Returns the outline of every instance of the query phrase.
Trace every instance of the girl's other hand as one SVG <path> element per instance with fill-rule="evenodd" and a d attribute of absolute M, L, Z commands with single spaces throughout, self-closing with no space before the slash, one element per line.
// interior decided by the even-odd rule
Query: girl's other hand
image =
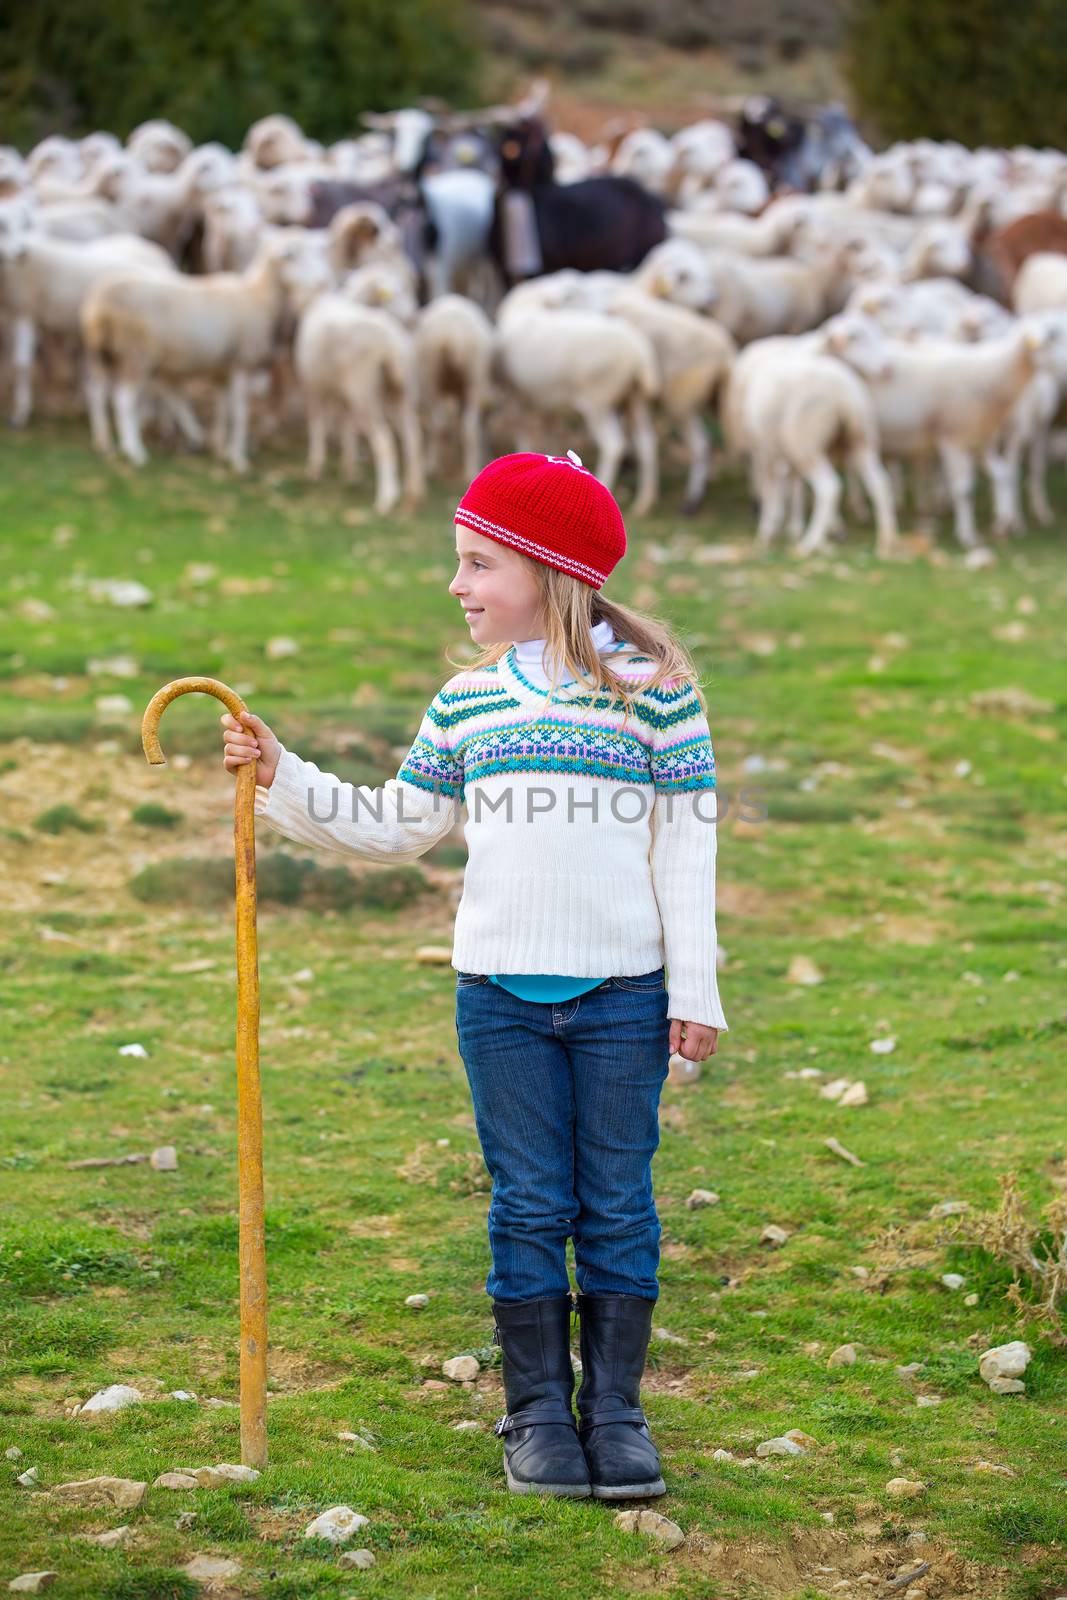
<path fill-rule="evenodd" d="M 252 761 L 256 761 L 256 783 L 268 788 L 272 785 L 281 754 L 281 746 L 270 729 L 261 718 L 247 711 L 240 721 L 227 711 L 220 718 L 224 731 L 224 768 L 235 775 L 238 768 Z"/>
<path fill-rule="evenodd" d="M 670 1019 L 669 1047 L 672 1054 L 679 1054 L 686 1059 L 698 1062 L 705 1060 L 716 1053 L 718 1029 L 697 1023 Z M 686 1037 L 682 1038 L 683 1027 Z"/>

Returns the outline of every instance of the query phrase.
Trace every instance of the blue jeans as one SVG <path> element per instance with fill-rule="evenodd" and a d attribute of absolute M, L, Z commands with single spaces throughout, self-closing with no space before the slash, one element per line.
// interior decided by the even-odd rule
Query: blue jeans
<path fill-rule="evenodd" d="M 661 1228 L 652 1190 L 651 1161 L 659 1143 L 659 1100 L 670 1062 L 668 1002 L 664 967 L 637 976 L 613 976 L 577 998 L 556 1002 L 526 1001 L 490 982 L 487 974 L 456 973 L 456 1027 L 483 1156 L 493 1180 L 488 1226 L 492 1263 L 485 1290 L 493 1298 L 513 1301 L 570 1294 L 565 1243 L 573 1235 L 577 1288 L 587 1294 L 624 1293 L 657 1300 Z"/>

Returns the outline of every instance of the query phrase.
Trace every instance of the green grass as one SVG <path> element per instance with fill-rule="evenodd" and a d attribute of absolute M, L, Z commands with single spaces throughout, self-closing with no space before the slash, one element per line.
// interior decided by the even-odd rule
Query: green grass
<path fill-rule="evenodd" d="M 308 489 L 291 460 L 267 454 L 244 483 L 201 461 L 157 459 L 141 475 L 100 464 L 77 429 L 45 425 L 4 441 L 0 497 L 0 868 L 5 886 L 0 963 L 0 1054 L 7 1114 L 0 1163 L 0 1445 L 22 1448 L 2 1486 L 0 1577 L 55 1566 L 58 1596 L 183 1596 L 180 1566 L 199 1550 L 239 1560 L 231 1595 L 465 1597 L 771 1594 L 806 1600 L 867 1569 L 888 1577 L 930 1558 L 940 1588 L 1037 1600 L 1067 1585 L 1063 1530 L 1067 1356 L 1008 1303 L 1009 1266 L 927 1216 L 945 1198 L 995 1210 L 1000 1175 L 1014 1168 L 1035 1223 L 1067 1182 L 1065 865 L 1067 523 L 1012 545 L 990 571 L 967 571 L 945 529 L 936 558 L 879 566 L 861 529 L 830 560 L 756 559 L 742 487 L 728 478 L 694 521 L 672 509 L 630 530 L 630 551 L 608 592 L 671 618 L 702 666 L 719 766 L 722 992 L 731 1027 L 697 1085 L 667 1090 L 655 1176 L 664 1247 L 657 1324 L 686 1342 L 653 1341 L 644 1396 L 670 1488 L 655 1508 L 681 1523 L 688 1544 L 672 1554 L 615 1527 L 611 1507 L 509 1496 L 491 1424 L 504 1408 L 491 1366 L 473 1390 L 423 1388 L 449 1355 L 489 1348 L 485 1175 L 455 1040 L 452 968 L 417 963 L 418 946 L 449 943 L 462 840 L 441 844 L 407 880 L 298 849 L 260 829 L 260 948 L 270 1324 L 269 1466 L 255 1485 L 183 1493 L 152 1488 L 137 1512 L 82 1510 L 13 1483 L 32 1464 L 43 1487 L 103 1473 L 149 1480 L 176 1466 L 239 1460 L 237 1411 L 158 1399 L 94 1423 L 66 1416 L 64 1402 L 115 1381 L 236 1400 L 238 1364 L 231 781 L 222 770 L 217 705 L 188 696 L 163 717 L 164 768 L 148 768 L 139 745 L 140 715 L 156 688 L 183 674 L 217 675 L 239 691 L 288 746 L 362 784 L 392 776 L 466 632 L 450 597 L 453 494 L 440 489 L 417 520 L 382 523 L 334 484 Z M 338 1502 L 365 1513 L 375 1569 L 351 1573 L 303 1528 Z M 1034 1348 L 1025 1396 L 995 1397 L 978 1378 L 977 1353 L 1022 1333 Z M 819 1442 L 809 1455 L 753 1466 L 712 1460 L 798 1426 Z M 1054 702 L 1052 712 L 1020 721 L 976 712 L 971 694 L 1009 685 Z M 843 1110 L 788 1073 L 806 1065 L 867 1082 L 869 1106 Z M 156 597 L 146 611 L 120 611 L 89 598 L 90 579 L 137 576 Z M 179 1170 L 70 1163 L 176 1145 Z M 137 1529 L 131 1549 L 99 1551 L 69 1537 L 125 1522 Z M 825 975 L 814 988 L 785 981 L 793 956 L 809 955 Z M 902 1504 L 884 1493 L 896 1475 L 924 1481 L 922 1498 Z M 826 1370 L 826 1356 L 844 1341 L 857 1345 L 857 1365 Z M 86 668 L 121 655 L 137 662 L 132 678 Z M 120 692 L 134 710 L 100 719 L 95 701 Z M 689 1212 L 693 1187 L 714 1187 L 722 1204 Z M 770 1221 L 791 1231 L 780 1250 L 757 1244 Z M 735 544 L 739 560 L 703 563 L 705 546 Z M 864 1161 L 854 1168 L 826 1149 L 832 1134 Z M 281 635 L 301 648 L 275 661 L 264 647 Z M 36 825 L 47 814 L 78 821 L 56 834 Z M 974 1472 L 978 1459 L 1010 1466 L 1015 1477 Z M 886 1030 L 898 1039 L 891 1055 L 868 1048 Z M 337 1440 L 363 1427 L 374 1452 Z M 1006 643 L 994 631 L 1016 619 L 1026 631 Z M 958 1294 L 938 1281 L 953 1269 L 968 1279 Z"/>

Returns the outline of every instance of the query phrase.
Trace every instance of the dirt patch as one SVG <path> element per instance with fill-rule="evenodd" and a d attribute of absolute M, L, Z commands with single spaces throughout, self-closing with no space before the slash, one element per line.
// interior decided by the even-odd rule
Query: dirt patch
<path fill-rule="evenodd" d="M 277 1348 L 268 1342 L 267 1367 L 269 1388 L 275 1394 L 304 1392 L 315 1389 L 329 1389 L 337 1386 L 351 1376 L 351 1367 L 337 1362 L 319 1362 L 299 1353 Z"/>
<path fill-rule="evenodd" d="M 905 1545 L 903 1527 L 898 1538 L 872 1543 L 835 1528 L 816 1529 L 792 1526 L 788 1540 L 774 1545 L 760 1541 L 725 1543 L 696 1530 L 676 1552 L 675 1560 L 714 1580 L 717 1593 L 791 1597 L 807 1585 L 827 1595 L 844 1580 L 861 1587 L 864 1593 L 878 1592 L 880 1586 L 929 1564 L 929 1570 L 913 1580 L 933 1600 L 958 1600 L 973 1595 L 992 1600 L 1004 1592 L 1008 1574 L 999 1574 L 987 1564 L 966 1560 L 937 1540 L 929 1539 L 913 1547 Z M 878 1535 L 883 1530 L 880 1521 L 864 1525 L 862 1532 Z M 890 1592 L 903 1595 L 908 1585 L 901 1584 Z"/>

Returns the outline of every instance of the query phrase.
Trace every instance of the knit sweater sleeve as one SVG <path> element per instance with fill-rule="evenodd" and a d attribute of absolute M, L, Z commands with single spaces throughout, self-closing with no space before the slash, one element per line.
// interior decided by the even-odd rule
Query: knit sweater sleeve
<path fill-rule="evenodd" d="M 718 991 L 716 957 L 715 877 L 717 846 L 717 799 L 715 789 L 715 761 L 709 726 L 696 693 L 691 684 L 668 681 L 655 695 L 656 712 L 650 758 L 655 793 L 651 819 L 651 872 L 663 929 L 670 1017 L 728 1030 Z"/>
<path fill-rule="evenodd" d="M 463 795 L 462 761 L 452 746 L 448 706 L 440 690 L 426 711 L 414 741 L 397 774 L 378 789 L 343 781 L 284 747 L 271 787 L 256 786 L 255 813 L 280 833 L 296 842 L 373 861 L 410 861 L 424 854 L 455 825 Z"/>

